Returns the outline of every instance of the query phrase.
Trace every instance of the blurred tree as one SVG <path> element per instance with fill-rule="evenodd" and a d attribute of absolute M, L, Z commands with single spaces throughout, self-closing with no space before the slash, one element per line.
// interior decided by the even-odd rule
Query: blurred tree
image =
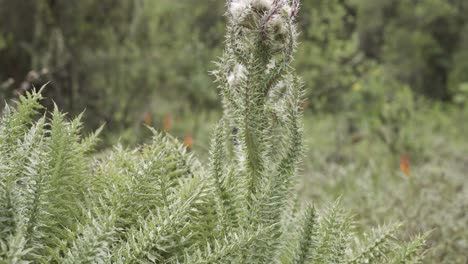
<path fill-rule="evenodd" d="M 384 66 L 385 72 L 389 77 L 410 86 L 414 92 L 439 100 L 450 100 L 459 85 L 468 79 L 467 67 L 465 56 L 467 44 L 466 38 L 468 27 L 468 18 L 465 14 L 468 10 L 468 2 L 463 0 L 394 0 L 384 1 L 362 0 L 309 0 L 303 2 L 300 24 L 303 42 L 299 50 L 299 55 L 296 61 L 296 68 L 304 76 L 310 97 L 321 101 L 327 110 L 339 110 L 344 108 L 342 100 L 351 86 L 377 64 Z"/>
<path fill-rule="evenodd" d="M 315 102 L 319 103 L 312 108 L 332 110 L 342 110 L 343 103 L 341 102 L 343 95 L 369 66 L 371 62 L 365 59 L 364 54 L 360 51 L 358 37 L 356 29 L 356 11 L 355 4 L 348 0 L 304 0 L 302 6 L 302 14 L 299 18 L 302 42 L 298 50 L 298 55 L 296 61 L 296 68 L 304 78 L 309 96 Z"/>
<path fill-rule="evenodd" d="M 414 91 L 436 99 L 449 100 L 453 94 L 449 91 L 448 78 L 456 67 L 454 63 L 455 55 L 461 50 L 466 49 L 466 44 L 463 48 L 461 40 L 467 29 L 468 19 L 465 14 L 468 10 L 468 2 L 464 0 L 428 0 L 418 1 L 398 0 L 382 1 L 356 0 L 358 13 L 357 29 L 359 33 L 361 50 L 370 58 L 374 58 L 387 67 L 387 71 L 395 78 L 411 86 Z"/>
<path fill-rule="evenodd" d="M 45 93 L 69 112 L 76 113 L 86 108 L 88 112 L 87 123 L 94 127 L 106 120 L 112 130 L 127 127 L 134 123 L 144 111 L 158 106 L 151 106 L 154 97 L 176 98 L 180 101 L 211 106 L 216 105 L 216 91 L 211 84 L 211 79 L 207 73 L 212 67 L 208 62 L 219 54 L 223 36 L 222 17 L 219 9 L 224 8 L 223 4 L 212 0 L 199 0 L 195 2 L 177 2 L 166 0 L 153 1 L 149 0 L 123 1 L 106 0 L 98 1 L 91 0 L 73 1 L 50 0 L 24 1 L 0 0 L 0 62 L 0 84 L 11 77 L 15 80 L 15 84 L 2 89 L 2 96 L 11 97 L 31 70 L 36 74 L 29 84 L 52 81 Z"/>

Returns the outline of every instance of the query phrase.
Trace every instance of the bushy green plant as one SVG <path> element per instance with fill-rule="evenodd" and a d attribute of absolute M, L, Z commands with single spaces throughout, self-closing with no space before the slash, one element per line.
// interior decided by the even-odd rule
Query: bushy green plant
<path fill-rule="evenodd" d="M 229 2 L 229 24 L 225 51 L 215 75 L 222 94 L 224 114 L 213 134 L 209 165 L 203 165 L 171 136 L 154 131 L 152 142 L 132 150 L 117 146 L 110 154 L 92 161 L 87 153 L 95 142 L 96 135 L 83 139 L 79 136 L 79 118 L 68 122 L 57 110 L 33 122 L 33 117 L 39 108 L 40 93 L 27 94 L 15 108 L 7 107 L 0 122 L 0 246 L 0 261 L 7 263 L 323 263 L 417 263 L 421 259 L 425 235 L 403 245 L 393 238 L 398 225 L 382 226 L 361 239 L 353 233 L 352 223 L 347 213 L 336 203 L 320 214 L 310 205 L 303 211 L 294 196 L 293 189 L 303 148 L 301 117 L 301 84 L 290 65 L 296 39 L 294 19 L 300 6 L 298 1 L 240 0 Z"/>
<path fill-rule="evenodd" d="M 44 115 L 35 122 L 33 118 L 41 107 L 39 101 L 42 97 L 40 93 L 33 92 L 25 97 L 21 97 L 16 110 L 7 105 L 4 109 L 0 124 L 0 234 L 1 258 L 4 263 L 21 263 L 34 260 L 41 256 L 55 256 L 55 252 L 76 228 L 77 220 L 82 219 L 82 201 L 87 198 L 86 194 L 91 185 L 89 158 L 86 154 L 94 144 L 96 136 L 82 138 L 79 134 L 81 126 L 80 120 L 81 116 L 71 121 L 65 121 L 65 117 L 55 108 L 50 118 Z"/>

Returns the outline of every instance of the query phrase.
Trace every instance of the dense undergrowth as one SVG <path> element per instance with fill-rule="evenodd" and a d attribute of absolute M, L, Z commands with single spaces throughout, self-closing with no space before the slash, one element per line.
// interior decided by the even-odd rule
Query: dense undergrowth
<path fill-rule="evenodd" d="M 393 153 L 379 137 L 363 124 L 359 128 L 358 134 L 361 138 L 359 142 L 355 141 L 356 136 L 347 135 L 345 121 L 332 116 L 315 117 L 306 122 L 306 130 L 309 134 L 308 157 L 305 163 L 304 184 L 301 188 L 301 194 L 306 200 L 329 201 L 341 196 L 344 204 L 354 212 L 362 227 L 372 224 L 380 223 L 393 219 L 404 221 L 405 227 L 402 232 L 405 236 L 412 233 L 433 230 L 428 240 L 430 247 L 425 263 L 465 263 L 467 259 L 466 253 L 468 249 L 468 230 L 467 225 L 468 187 L 466 181 L 468 162 L 466 155 L 468 148 L 465 132 L 467 127 L 460 122 L 466 115 L 457 108 L 442 110 L 430 105 L 414 115 L 406 125 L 400 127 L 401 131 L 406 134 L 414 149 Z M 409 171 L 402 170 L 403 157 L 406 153 L 409 159 Z M 427 115 L 433 118 L 431 122 L 427 122 Z M 334 131 L 331 136 L 329 131 Z"/>
<path fill-rule="evenodd" d="M 402 90 L 405 97 L 390 105 L 382 103 L 384 93 L 378 91 L 387 87 L 373 83 L 370 87 L 350 90 L 350 99 L 358 93 L 367 98 L 366 89 L 371 89 L 379 95 L 366 104 L 368 108 L 362 109 L 362 104 L 356 104 L 344 115 L 305 113 L 305 127 L 306 157 L 303 163 L 303 176 L 298 187 L 302 201 L 314 201 L 320 204 L 330 202 L 340 197 L 345 207 L 355 214 L 358 230 L 364 230 L 370 225 L 380 224 L 393 220 L 403 221 L 405 227 L 400 230 L 401 236 L 409 236 L 414 233 L 432 231 L 428 239 L 430 249 L 424 263 L 463 263 L 467 262 L 468 238 L 467 218 L 468 194 L 466 179 L 468 168 L 468 141 L 465 132 L 468 128 L 466 124 L 467 108 L 462 105 L 449 105 L 417 100 L 403 88 L 389 87 L 395 91 Z M 392 112 L 402 108 L 412 113 L 408 116 L 396 115 L 390 124 L 385 124 L 382 112 L 387 112 L 387 121 Z M 202 147 L 195 146 L 197 152 L 204 152 L 206 139 L 197 133 L 195 140 Z M 382 138 L 382 131 L 391 131 L 396 129 L 400 132 L 387 135 L 395 139 L 387 141 Z M 402 168 L 405 154 L 408 159 L 409 171 Z M 210 120 L 202 120 L 206 125 Z"/>
<path fill-rule="evenodd" d="M 322 113 L 305 113 L 305 128 L 306 156 L 302 165 L 303 175 L 298 186 L 302 201 L 314 201 L 320 204 L 331 202 L 340 197 L 345 208 L 349 209 L 355 216 L 358 230 L 365 230 L 368 226 L 380 224 L 390 221 L 403 221 L 404 225 L 399 234 L 406 237 L 419 232 L 432 231 L 428 239 L 429 250 L 423 263 L 466 263 L 468 246 L 468 206 L 468 187 L 466 181 L 468 166 L 468 147 L 466 118 L 468 113 L 466 105 L 449 105 L 417 99 L 402 86 L 380 85 L 374 81 L 365 88 L 365 84 L 352 88 L 347 97 L 351 100 L 362 100 L 358 97 L 369 99 L 366 103 L 352 103 L 345 114 L 338 115 Z M 207 139 L 203 134 L 195 134 L 195 151 L 204 153 Z M 397 101 L 388 104 L 385 97 L 389 89 L 400 94 Z M 405 154 L 408 159 L 409 171 L 402 168 Z M 211 123 L 209 119 L 201 119 L 205 125 Z M 399 112 L 410 113 L 409 115 L 400 115 Z"/>
<path fill-rule="evenodd" d="M 465 133 L 468 129 L 466 123 L 467 109 L 465 100 L 460 100 L 460 104 L 450 104 L 427 101 L 416 97 L 402 84 L 386 81 L 381 72 L 377 69 L 369 76 L 353 86 L 348 93 L 348 107 L 346 112 L 339 115 L 309 112 L 305 114 L 305 127 L 306 157 L 302 165 L 303 173 L 298 187 L 302 201 L 314 201 L 321 204 L 333 201 L 340 196 L 347 209 L 356 214 L 358 230 L 364 230 L 370 225 L 382 224 L 391 220 L 404 222 L 404 228 L 400 230 L 400 234 L 406 237 L 419 232 L 432 231 L 427 243 L 431 246 L 424 263 L 463 263 L 467 262 L 468 238 L 467 218 L 468 194 L 466 179 L 468 168 L 468 141 Z M 201 128 L 199 133 L 194 134 L 194 150 L 205 158 L 208 137 Z M 202 128 L 210 127 L 213 122 L 209 114 L 198 115 Z M 178 128 L 182 126 L 190 116 L 178 121 Z"/>
<path fill-rule="evenodd" d="M 208 162 L 201 162 L 168 133 L 153 131 L 152 141 L 132 149 L 116 146 L 113 150 L 96 155 L 91 154 L 99 133 L 82 137 L 80 117 L 70 120 L 56 108 L 52 113 L 44 113 L 39 119 L 41 92 L 27 93 L 15 107 L 5 106 L 0 123 L 0 261 L 4 263 L 310 263 L 416 263 L 422 260 L 426 235 L 402 242 L 396 237 L 400 224 L 388 224 L 356 234 L 352 219 L 337 201 L 327 208 L 321 204 L 319 210 L 301 201 L 294 190 L 297 182 L 298 166 L 303 153 L 301 84 L 290 65 L 296 39 L 294 20 L 298 10 L 299 1 L 255 1 L 231 1 L 228 14 L 229 22 L 225 52 L 214 74 L 222 95 L 224 114 L 213 132 Z"/>

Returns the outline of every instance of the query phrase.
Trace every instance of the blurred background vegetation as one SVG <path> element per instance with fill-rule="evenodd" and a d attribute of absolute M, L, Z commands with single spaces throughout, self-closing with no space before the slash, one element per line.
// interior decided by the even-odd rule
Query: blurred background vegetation
<path fill-rule="evenodd" d="M 300 184 L 304 199 L 316 201 L 332 201 L 341 195 L 344 202 L 365 224 L 380 224 L 394 220 L 405 221 L 407 234 L 433 229 L 429 263 L 467 263 L 468 241 L 468 12 L 468 0 L 303 0 L 298 23 L 302 32 L 294 63 L 299 75 L 303 77 L 306 90 L 305 111 L 306 135 L 309 149 L 304 164 L 304 180 Z M 174 1 L 170 0 L 83 0 L 77 1 L 55 0 L 0 0 L 0 105 L 30 89 L 50 82 L 45 92 L 49 108 L 55 103 L 72 116 L 85 111 L 86 130 L 94 130 L 105 122 L 102 149 L 118 142 L 129 145 L 144 142 L 149 134 L 142 124 L 147 124 L 176 135 L 202 157 L 206 157 L 212 125 L 221 114 L 217 91 L 209 72 L 222 52 L 225 24 L 225 1 L 215 0 Z"/>

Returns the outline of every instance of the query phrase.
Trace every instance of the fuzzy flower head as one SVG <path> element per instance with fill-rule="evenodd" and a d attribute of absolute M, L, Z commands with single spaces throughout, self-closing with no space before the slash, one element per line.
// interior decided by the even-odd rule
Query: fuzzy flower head
<path fill-rule="evenodd" d="M 230 3 L 229 8 L 229 12 L 235 20 L 240 20 L 242 16 L 246 11 L 248 8 L 249 10 L 252 0 L 232 0 Z"/>
<path fill-rule="evenodd" d="M 270 16 L 276 14 L 280 15 L 285 18 L 290 18 L 294 12 L 292 11 L 295 0 L 290 1 L 286 0 L 231 0 L 229 3 L 229 13 L 234 21 L 246 27 L 249 27 L 255 19 L 258 23 L 259 20 L 265 16 Z"/>
<path fill-rule="evenodd" d="M 284 49 L 288 43 L 289 29 L 288 25 L 293 18 L 300 0 L 231 0 L 229 3 L 229 13 L 231 18 L 235 25 L 239 26 L 242 30 L 241 32 L 260 32 L 262 37 L 274 51 L 280 51 Z"/>
<path fill-rule="evenodd" d="M 272 8 L 274 0 L 253 0 L 251 5 L 254 10 L 259 13 L 266 12 L 267 12 Z"/>

